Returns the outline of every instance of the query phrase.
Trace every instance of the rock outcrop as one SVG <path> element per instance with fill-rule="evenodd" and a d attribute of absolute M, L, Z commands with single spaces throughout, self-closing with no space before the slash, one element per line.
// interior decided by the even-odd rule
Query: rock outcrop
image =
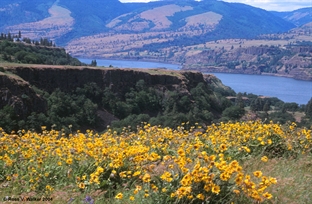
<path fill-rule="evenodd" d="M 74 90 L 78 87 L 82 87 L 88 83 L 95 83 L 102 89 L 109 88 L 115 93 L 123 95 L 131 88 L 135 86 L 138 81 L 143 79 L 148 87 L 154 87 L 161 91 L 174 90 L 188 94 L 190 89 L 196 87 L 198 83 L 205 82 L 203 75 L 199 72 L 183 71 L 175 71 L 159 69 L 115 69 L 79 67 L 69 67 L 38 65 L 34 66 L 30 65 L 26 67 L 20 66 L 5 67 L 5 72 L 0 72 L 0 107 L 7 105 L 11 106 L 20 114 L 28 115 L 32 112 L 43 112 L 46 106 L 45 101 L 33 90 L 38 89 L 51 93 L 57 89 L 68 93 Z"/>
<path fill-rule="evenodd" d="M 115 92 L 124 92 L 135 86 L 135 85 L 139 80 L 143 79 L 147 86 L 157 86 L 172 90 L 176 89 L 180 90 L 193 88 L 200 82 L 204 82 L 203 76 L 200 72 L 184 71 L 175 71 L 159 69 L 127 69 L 105 68 L 70 67 L 64 68 L 49 66 L 34 67 L 28 66 L 30 67 L 17 67 L 7 68 L 7 70 L 23 79 L 23 80 L 36 87 L 47 92 L 51 92 L 58 88 L 63 91 L 68 92 L 78 87 L 81 87 L 85 84 L 93 82 L 103 89 L 107 87 L 111 88 Z"/>
<path fill-rule="evenodd" d="M 28 115 L 32 112 L 43 112 L 46 106 L 45 102 L 41 96 L 37 95 L 35 91 L 31 87 L 29 83 L 18 77 L 11 74 L 7 74 L 0 71 L 0 106 L 1 108 L 7 105 L 13 107 L 15 111 L 19 116 L 23 117 Z"/>

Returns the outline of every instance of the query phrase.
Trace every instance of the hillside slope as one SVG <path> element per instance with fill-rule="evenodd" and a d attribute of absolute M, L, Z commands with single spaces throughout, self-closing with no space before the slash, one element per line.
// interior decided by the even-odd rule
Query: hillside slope
<path fill-rule="evenodd" d="M 298 27 L 308 23 L 312 22 L 312 7 L 307 7 L 309 8 L 304 8 L 288 12 L 271 12 L 275 15 L 281 18 L 282 18 L 287 21 L 292 23 Z"/>
<path fill-rule="evenodd" d="M 262 35 L 257 38 L 252 40 L 242 39 L 234 39 L 220 40 L 213 42 L 209 42 L 201 45 L 185 47 L 182 51 L 175 53 L 175 57 L 178 58 L 183 59 L 183 69 L 195 70 L 207 72 L 221 72 L 230 73 L 253 74 L 266 74 L 289 77 L 302 80 L 312 80 L 312 57 L 311 53 L 312 51 L 311 40 L 312 24 L 308 23 L 300 27 L 293 29 L 288 32 L 280 34 L 274 34 Z"/>
<path fill-rule="evenodd" d="M 108 51 L 97 53 L 97 50 L 108 47 L 114 47 L 113 52 L 122 50 L 143 49 L 152 50 L 158 47 L 164 47 L 171 45 L 184 46 L 210 40 L 229 38 L 251 38 L 260 34 L 282 32 L 287 31 L 295 26 L 294 25 L 264 10 L 241 4 L 218 1 L 166 1 L 132 4 L 121 3 L 117 0 L 108 0 L 104 2 L 99 0 L 89 1 L 85 0 L 71 1 L 60 0 L 52 1 L 37 1 L 14 0 L 3 2 L 0 6 L 0 16 L 8 20 L 0 24 L 0 28 L 5 32 L 17 33 L 20 29 L 25 37 L 35 38 L 40 36 L 55 40 L 58 45 L 68 45 L 67 49 L 76 55 L 82 54 L 99 56 Z M 18 14 L 26 18 L 14 17 Z M 88 52 L 84 54 L 83 46 Z M 31 7 L 28 5 L 37 5 Z"/>
<path fill-rule="evenodd" d="M 134 50 L 138 51 L 142 50 L 153 51 L 170 46 L 178 46 L 180 47 L 197 44 L 207 41 L 230 38 L 252 38 L 262 34 L 269 33 L 284 32 L 294 27 L 294 25 L 264 10 L 241 4 L 228 3 L 219 1 L 203 1 L 199 2 L 193 1 L 167 1 L 163 2 L 152 2 L 145 5 L 141 8 L 121 15 L 107 23 L 105 28 L 109 28 L 109 33 L 101 32 L 103 33 L 73 39 L 67 44 L 66 49 L 76 56 L 89 56 L 104 57 L 105 54 L 122 52 L 125 56 L 130 51 Z"/>
<path fill-rule="evenodd" d="M 6 27 L 6 30 L 11 31 L 17 31 L 15 30 L 23 31 L 24 35 L 32 39 L 38 39 L 42 37 L 48 38 L 54 41 L 59 38 L 67 34 L 72 30 L 73 30 L 74 19 L 71 15 L 71 14 L 70 10 L 69 10 L 57 5 L 57 3 L 54 3 L 49 9 L 48 11 L 50 16 L 41 20 L 33 22 L 17 24 L 17 25 L 10 26 Z"/>

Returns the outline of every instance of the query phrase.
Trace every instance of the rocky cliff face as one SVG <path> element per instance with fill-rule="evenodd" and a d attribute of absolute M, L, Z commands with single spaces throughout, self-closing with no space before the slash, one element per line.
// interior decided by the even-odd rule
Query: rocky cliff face
<path fill-rule="evenodd" d="M 132 69 L 117 69 L 95 68 L 58 68 L 51 66 L 46 66 L 41 68 L 29 67 L 18 67 L 8 68 L 6 69 L 18 76 L 33 86 L 46 91 L 51 92 L 58 88 L 63 91 L 68 92 L 87 83 L 93 82 L 103 89 L 107 87 L 111 88 L 115 92 L 124 92 L 135 85 L 139 80 L 143 79 L 148 86 L 157 86 L 171 90 L 176 89 L 180 90 L 193 88 L 200 82 L 204 82 L 202 74 L 198 72 L 184 71 L 179 72 L 177 71 L 170 71 L 159 69 L 146 70 Z"/>
<path fill-rule="evenodd" d="M 199 72 L 183 71 L 173 71 L 158 69 L 143 70 L 135 69 L 111 69 L 78 67 L 61 67 L 38 65 L 36 67 L 32 66 L 26 67 L 19 66 L 15 67 L 5 67 L 6 72 L 11 74 L 0 74 L 0 94 L 1 98 L 0 103 L 0 107 L 7 105 L 13 106 L 20 114 L 28 114 L 33 111 L 38 112 L 42 112 L 45 107 L 45 102 L 41 98 L 34 90 L 34 87 L 51 93 L 57 88 L 65 92 L 70 92 L 78 87 L 82 87 L 86 84 L 92 82 L 97 84 L 101 89 L 109 88 L 114 92 L 121 95 L 125 94 L 132 87 L 134 87 L 139 80 L 143 79 L 148 87 L 154 87 L 160 90 L 174 90 L 188 94 L 190 89 L 196 87 L 197 84 L 201 82 L 205 82 L 203 75 Z"/>
<path fill-rule="evenodd" d="M 0 106 L 1 108 L 7 105 L 13 107 L 17 114 L 22 117 L 28 115 L 32 112 L 36 111 L 37 112 L 44 112 L 46 105 L 43 99 L 38 95 L 35 92 L 31 87 L 29 83 L 16 76 L 9 74 L 7 74 L 0 72 Z"/>

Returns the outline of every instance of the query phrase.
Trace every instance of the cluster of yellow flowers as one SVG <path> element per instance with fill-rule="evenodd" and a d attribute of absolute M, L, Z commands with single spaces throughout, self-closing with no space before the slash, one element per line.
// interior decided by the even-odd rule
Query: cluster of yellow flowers
<path fill-rule="evenodd" d="M 145 124 L 135 132 L 125 129 L 120 135 L 110 129 L 102 135 L 89 130 L 84 134 L 79 132 L 65 136 L 63 132 L 54 130 L 48 131 L 44 126 L 41 133 L 22 130 L 18 132 L 6 133 L 0 129 L 0 167 L 4 173 L 3 177 L 13 185 L 18 183 L 28 187 L 33 190 L 50 192 L 58 186 L 74 183 L 77 189 L 84 190 L 101 189 L 105 190 L 114 189 L 121 190 L 116 192 L 114 198 L 135 200 L 140 193 L 146 198 L 150 196 L 162 195 L 174 201 L 182 199 L 197 200 L 206 200 L 217 199 L 231 195 L 243 195 L 253 200 L 261 202 L 272 197 L 267 188 L 278 181 L 274 178 L 265 175 L 259 170 L 249 174 L 245 172 L 241 163 L 245 157 L 252 154 L 259 157 L 259 161 L 268 162 L 270 157 L 288 152 L 304 154 L 312 149 L 311 130 L 297 128 L 294 122 L 286 127 L 274 123 L 264 124 L 258 121 L 214 124 L 205 129 L 198 127 L 184 128 L 188 124 L 183 124 L 175 129 L 152 126 Z M 128 188 L 132 193 L 125 195 L 121 189 Z"/>

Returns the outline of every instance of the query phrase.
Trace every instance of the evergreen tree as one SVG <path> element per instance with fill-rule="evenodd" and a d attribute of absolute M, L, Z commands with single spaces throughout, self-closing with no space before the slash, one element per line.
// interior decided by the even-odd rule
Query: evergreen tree
<path fill-rule="evenodd" d="M 96 60 L 92 60 L 91 62 L 91 66 L 92 66 L 96 67 L 97 65 L 97 61 Z"/>

